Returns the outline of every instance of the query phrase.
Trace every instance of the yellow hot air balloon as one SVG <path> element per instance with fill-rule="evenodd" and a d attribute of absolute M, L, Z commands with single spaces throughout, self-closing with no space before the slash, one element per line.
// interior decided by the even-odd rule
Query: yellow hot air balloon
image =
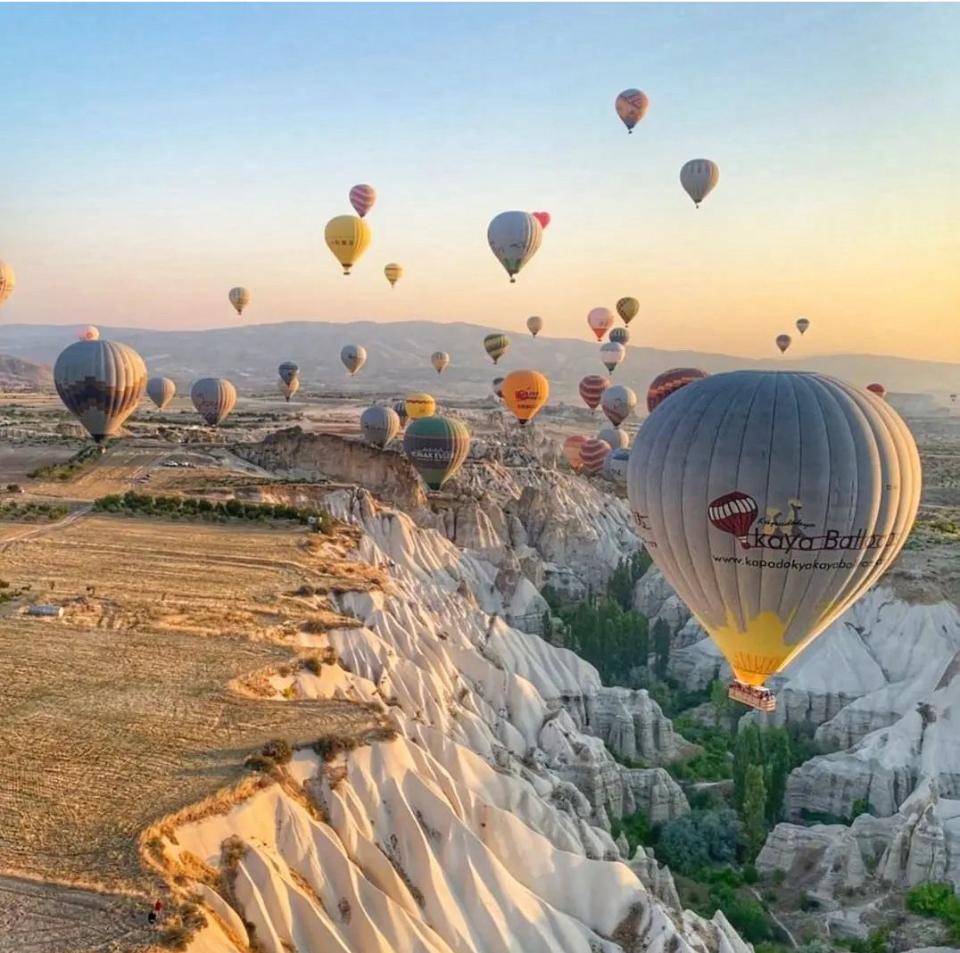
<path fill-rule="evenodd" d="M 0 306 L 12 295 L 16 282 L 16 277 L 13 268 L 0 259 Z"/>
<path fill-rule="evenodd" d="M 512 372 L 505 377 L 502 386 L 503 400 L 522 426 L 532 419 L 544 406 L 549 396 L 549 383 L 547 378 L 539 372 L 525 369 Z"/>
<path fill-rule="evenodd" d="M 372 236 L 371 230 L 364 220 L 356 216 L 342 215 L 329 220 L 325 228 L 325 240 L 328 247 L 343 268 L 343 273 L 348 276 L 352 267 L 360 258 L 370 243 Z"/>
<path fill-rule="evenodd" d="M 436 403 L 433 397 L 426 393 L 409 393 L 405 399 L 405 408 L 409 419 L 413 420 L 433 416 L 436 410 Z"/>
<path fill-rule="evenodd" d="M 403 267 L 396 263 L 388 263 L 384 269 L 384 273 L 391 286 L 394 287 L 399 279 L 403 274 Z"/>

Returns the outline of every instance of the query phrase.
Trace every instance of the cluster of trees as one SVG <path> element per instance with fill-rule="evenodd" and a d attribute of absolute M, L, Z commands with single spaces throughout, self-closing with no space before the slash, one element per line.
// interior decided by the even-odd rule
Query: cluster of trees
<path fill-rule="evenodd" d="M 91 466 L 99 459 L 103 452 L 103 446 L 87 444 L 67 460 L 60 463 L 42 465 L 27 473 L 28 477 L 32 479 L 53 479 L 65 481 L 69 479 Z"/>
<path fill-rule="evenodd" d="M 38 502 L 18 503 L 20 502 L 8 501 L 0 504 L 0 520 L 22 521 L 26 522 L 47 521 L 55 521 L 63 518 L 68 512 L 67 507 L 61 504 Z"/>
<path fill-rule="evenodd" d="M 319 532 L 330 534 L 333 530 L 334 522 L 330 514 L 324 510 L 301 508 L 285 504 L 253 503 L 232 499 L 224 501 L 214 501 L 200 497 L 141 494 L 134 491 L 129 491 L 122 495 L 115 494 L 106 496 L 96 501 L 94 509 L 101 512 L 120 513 L 178 518 L 187 517 L 222 522 L 232 519 L 243 519 L 260 521 L 277 520 L 290 520 L 314 526 Z"/>

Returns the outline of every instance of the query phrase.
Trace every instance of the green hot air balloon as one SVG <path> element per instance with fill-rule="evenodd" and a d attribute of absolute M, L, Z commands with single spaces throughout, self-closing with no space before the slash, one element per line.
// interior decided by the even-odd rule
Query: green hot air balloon
<path fill-rule="evenodd" d="M 163 410 L 168 405 L 175 395 L 176 391 L 176 385 L 171 379 L 164 377 L 153 377 L 148 380 L 146 389 L 148 397 L 154 402 L 158 409 Z"/>
<path fill-rule="evenodd" d="M 195 408 L 209 426 L 218 426 L 229 414 L 235 405 L 237 396 L 235 387 L 230 381 L 224 378 L 203 378 L 196 381 L 191 388 L 191 399 Z"/>
<path fill-rule="evenodd" d="M 484 339 L 484 348 L 495 364 L 496 364 L 510 346 L 509 338 L 505 334 L 499 333 L 488 334 Z"/>
<path fill-rule="evenodd" d="M 414 420 L 408 425 L 404 437 L 404 451 L 430 489 L 439 490 L 460 468 L 468 455 L 470 444 L 470 435 L 466 426 L 458 420 L 441 416 L 432 416 Z"/>
<path fill-rule="evenodd" d="M 395 410 L 389 407 L 376 405 L 370 407 L 363 411 L 360 419 L 361 429 L 366 442 L 375 447 L 382 448 L 397 436 L 401 429 L 401 419 Z"/>
<path fill-rule="evenodd" d="M 140 355 L 129 346 L 116 342 L 101 340 L 82 340 L 69 345 L 58 357 L 54 369 L 54 380 L 57 391 L 66 408 L 75 415 L 97 444 L 117 433 L 125 421 L 136 408 L 144 393 L 147 381 L 146 367 Z"/>

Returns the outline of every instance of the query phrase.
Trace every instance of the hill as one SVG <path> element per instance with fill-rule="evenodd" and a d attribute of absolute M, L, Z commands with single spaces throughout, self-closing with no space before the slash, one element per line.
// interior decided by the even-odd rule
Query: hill
<path fill-rule="evenodd" d="M 49 367 L 36 364 L 26 360 L 0 353 L 0 390 L 21 390 L 45 388 L 52 386 L 52 373 Z"/>

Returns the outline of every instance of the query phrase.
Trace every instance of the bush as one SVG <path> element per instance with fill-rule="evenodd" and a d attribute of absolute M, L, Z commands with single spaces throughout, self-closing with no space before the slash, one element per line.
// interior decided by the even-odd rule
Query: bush
<path fill-rule="evenodd" d="M 247 757 L 244 763 L 249 770 L 267 774 L 272 773 L 277 767 L 276 762 L 271 758 L 263 754 L 258 752 Z"/>
<path fill-rule="evenodd" d="M 270 759 L 278 765 L 282 765 L 288 763 L 294 754 L 290 743 L 284 739 L 272 739 L 263 745 L 260 753 L 266 758 Z"/>
<path fill-rule="evenodd" d="M 638 845 L 651 845 L 651 831 L 648 818 L 640 811 L 619 819 L 611 819 L 611 834 L 616 841 L 622 832 L 628 841 L 629 855 L 631 858 L 636 851 Z"/>
<path fill-rule="evenodd" d="M 929 882 L 918 885 L 910 890 L 905 901 L 908 910 L 919 915 L 938 918 L 947 926 L 951 942 L 960 943 L 960 898 L 955 894 L 951 883 Z"/>
<path fill-rule="evenodd" d="M 669 822 L 662 828 L 658 842 L 658 859 L 662 860 L 671 868 L 688 875 L 711 865 L 734 863 L 740 843 L 740 828 L 736 813 L 730 809 L 695 811 Z"/>

